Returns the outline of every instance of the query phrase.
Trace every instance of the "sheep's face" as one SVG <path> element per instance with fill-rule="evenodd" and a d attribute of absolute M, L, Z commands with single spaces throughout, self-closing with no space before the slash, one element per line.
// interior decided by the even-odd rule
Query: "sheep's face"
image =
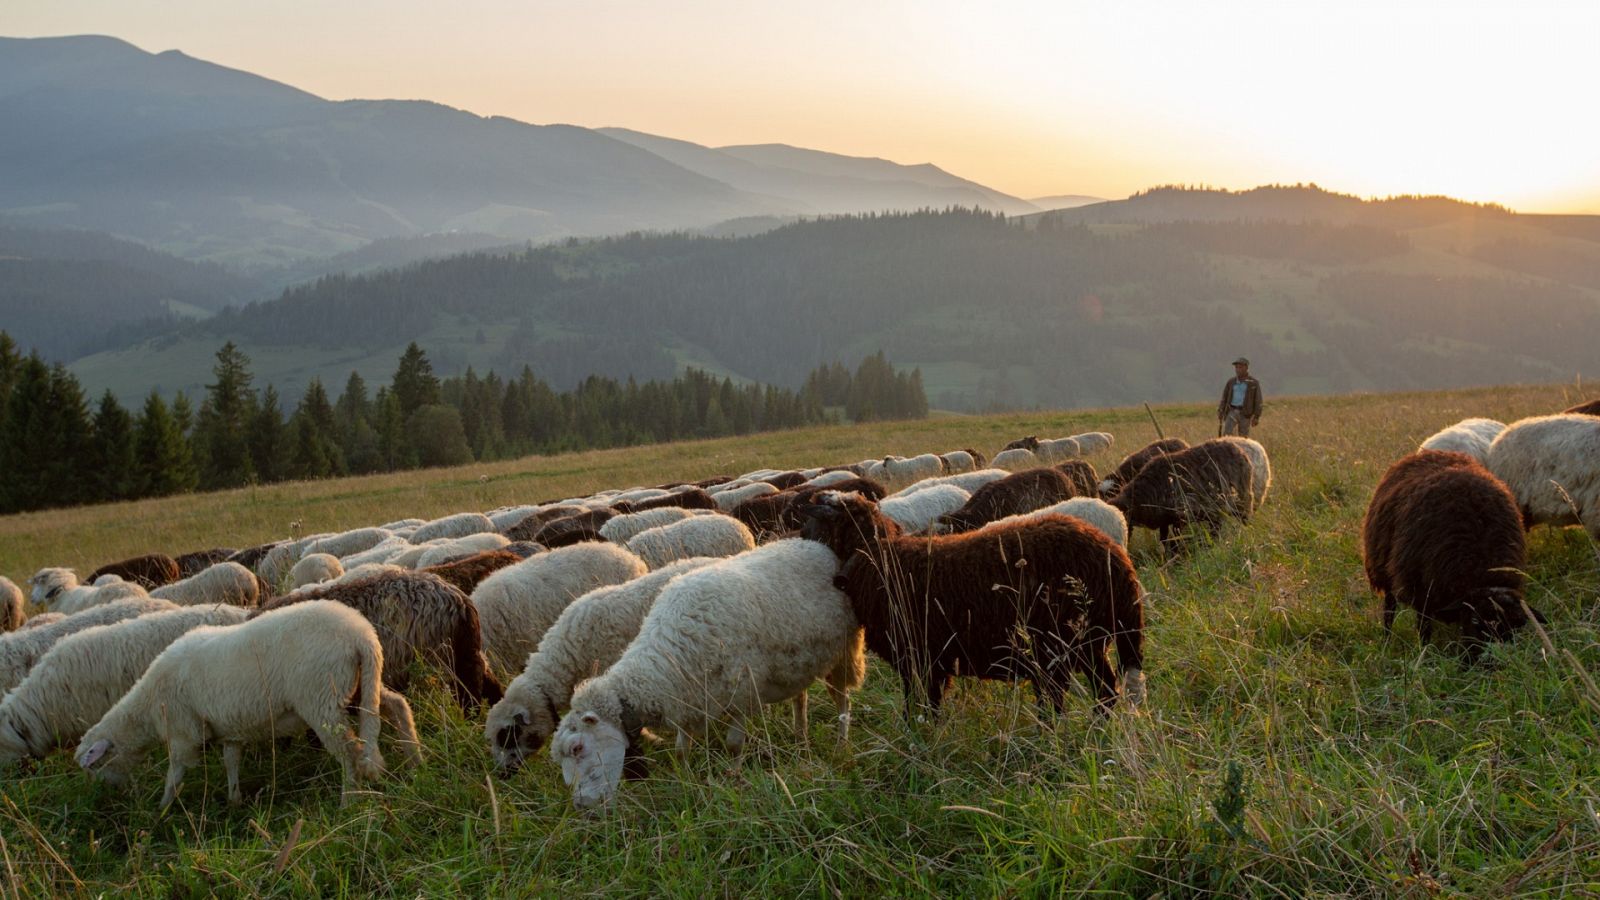
<path fill-rule="evenodd" d="M 119 787 L 126 785 L 128 778 L 127 772 L 141 760 L 143 754 L 120 746 L 108 737 L 97 737 L 92 730 L 81 742 L 75 757 L 80 767 L 97 779 Z"/>
<path fill-rule="evenodd" d="M 544 705 L 535 704 L 532 709 L 519 706 L 509 709 L 498 707 L 491 711 L 487 727 L 491 751 L 495 759 L 497 775 L 510 777 L 516 774 L 527 759 L 539 751 L 555 730 L 556 726 L 554 705 L 541 694 Z"/>
<path fill-rule="evenodd" d="M 590 809 L 606 804 L 616 792 L 622 778 L 628 743 L 626 736 L 616 724 L 606 721 L 595 711 L 575 709 L 563 719 L 551 743 L 551 756 L 561 764 L 564 781 L 572 788 L 574 805 L 581 809 Z"/>
<path fill-rule="evenodd" d="M 34 604 L 48 606 L 65 590 L 76 585 L 76 576 L 70 569 L 58 568 L 47 568 L 39 571 L 29 580 L 30 590 L 30 598 Z"/>

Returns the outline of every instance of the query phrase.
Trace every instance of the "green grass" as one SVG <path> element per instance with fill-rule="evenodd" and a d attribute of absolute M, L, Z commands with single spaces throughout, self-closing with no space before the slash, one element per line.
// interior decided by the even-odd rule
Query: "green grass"
<path fill-rule="evenodd" d="M 1419 647 L 1409 612 L 1385 635 L 1359 569 L 1358 527 L 1371 487 L 1388 463 L 1435 429 L 1472 413 L 1508 420 L 1570 404 L 1561 388 L 1500 388 L 1442 393 L 1273 400 L 1258 436 L 1273 455 L 1277 481 L 1263 511 L 1248 525 L 1178 561 L 1163 562 L 1144 533 L 1133 544 L 1146 590 L 1149 700 L 1143 712 L 1098 723 L 1082 697 L 1056 722 L 1039 722 L 1028 688 L 961 680 L 936 723 L 905 723 L 897 680 L 876 660 L 857 703 L 850 747 L 834 747 L 831 703 L 814 691 L 810 748 L 795 746 L 784 707 L 763 718 L 743 760 L 705 749 L 683 761 L 657 750 L 650 780 L 625 783 L 612 810 L 594 817 L 573 812 L 555 765 L 540 758 L 512 780 L 493 782 L 479 722 L 465 720 L 433 679 L 410 692 L 428 755 L 422 767 L 345 810 L 337 808 L 339 770 L 325 752 L 289 742 L 246 754 L 244 807 L 228 808 L 219 759 L 211 753 L 167 814 L 159 815 L 160 753 L 125 795 L 87 782 L 64 753 L 0 780 L 0 849 L 12 894 L 357 896 L 478 895 L 994 895 L 1527 896 L 1600 891 L 1600 696 L 1588 683 L 1600 666 L 1597 552 L 1580 531 L 1537 529 L 1530 543 L 1530 601 L 1551 617 L 1548 649 L 1534 633 L 1492 650 L 1484 665 L 1466 669 L 1449 649 Z M 136 552 L 252 542 L 284 533 L 294 518 L 310 531 L 728 471 L 968 446 L 991 451 L 1016 434 L 1111 430 L 1125 453 L 1153 435 L 1143 409 L 960 417 L 581 454 L 438 471 L 285 486 L 0 519 L 0 570 L 17 580 L 46 563 L 89 566 Z M 1206 407 L 1158 408 L 1165 430 L 1196 441 L 1215 433 Z"/>

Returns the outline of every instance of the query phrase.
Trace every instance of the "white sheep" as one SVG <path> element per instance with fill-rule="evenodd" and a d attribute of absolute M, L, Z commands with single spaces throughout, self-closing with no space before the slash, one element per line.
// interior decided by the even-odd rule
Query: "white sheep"
<path fill-rule="evenodd" d="M 727 557 L 753 549 L 756 545 L 755 537 L 745 524 L 729 516 L 713 515 L 693 517 L 641 532 L 627 542 L 627 549 L 645 562 L 650 569 L 657 569 L 677 560 L 700 556 L 709 557 Z"/>
<path fill-rule="evenodd" d="M 365 551 L 340 558 L 341 565 L 347 570 L 370 563 L 384 563 L 403 552 L 414 547 L 407 539 L 398 535 L 394 535 L 377 545 Z"/>
<path fill-rule="evenodd" d="M 862 631 L 844 594 L 833 584 L 839 562 L 828 547 L 813 541 L 786 538 L 676 577 L 664 588 L 642 623 L 639 634 L 608 671 L 579 685 L 550 745 L 578 807 L 590 807 L 608 800 L 618 788 L 624 761 L 643 727 L 670 726 L 677 730 L 679 747 L 704 736 L 710 721 L 728 722 L 727 747 L 738 753 L 745 743 L 744 720 L 768 704 L 794 699 L 797 735 L 803 743 L 806 733 L 806 691 L 815 680 L 824 679 L 840 713 L 839 741 L 848 739 L 849 692 L 861 684 L 865 673 Z"/>
<path fill-rule="evenodd" d="M 911 485 L 890 496 L 903 497 L 941 485 L 953 485 L 970 493 L 987 484 L 1004 479 L 1013 473 L 1003 469 L 993 468 L 987 468 L 979 470 L 924 480 Z"/>
<path fill-rule="evenodd" d="M 40 658 L 24 679 L 0 701 L 0 767 L 28 757 L 42 757 L 57 747 L 75 742 L 127 692 L 158 654 L 181 635 L 201 625 L 229 625 L 244 622 L 249 612 L 237 606 L 210 604 L 160 612 L 86 629 L 65 637 Z"/>
<path fill-rule="evenodd" d="M 806 482 L 804 487 L 824 487 L 850 480 L 856 477 L 855 473 L 847 469 L 838 469 L 821 473 L 813 477 Z"/>
<path fill-rule="evenodd" d="M 344 568 L 340 560 L 332 554 L 321 552 L 308 552 L 290 569 L 289 582 L 291 590 L 330 580 L 343 574 Z"/>
<path fill-rule="evenodd" d="M 420 749 L 409 705 L 403 696 L 382 686 L 383 652 L 372 626 L 356 611 L 334 601 L 309 601 L 270 611 L 238 626 L 201 626 L 181 636 L 158 655 L 131 689 L 83 736 L 75 756 L 81 767 L 108 781 L 119 782 L 158 742 L 166 745 L 169 763 L 162 808 L 171 805 L 187 768 L 198 763 L 201 746 L 208 740 L 221 743 L 230 803 L 240 802 L 239 771 L 243 744 L 311 729 L 344 769 L 342 801 L 348 801 L 358 779 L 377 780 L 385 767 L 377 742 L 382 720 L 394 727 L 410 762 L 419 760 Z M 352 732 L 346 710 L 355 701 L 359 732 Z"/>
<path fill-rule="evenodd" d="M 631 552 L 608 542 L 588 541 L 540 554 L 497 571 L 482 580 L 470 598 L 478 610 L 484 651 L 497 672 L 517 672 L 550 625 L 573 600 L 598 587 L 625 582 L 647 573 L 647 565 Z"/>
<path fill-rule="evenodd" d="M 260 583 L 256 575 L 240 564 L 226 561 L 210 566 L 187 579 L 161 586 L 149 592 L 151 597 L 169 600 L 184 606 L 204 604 L 225 604 L 238 607 L 255 607 L 260 601 Z"/>
<path fill-rule="evenodd" d="M 679 561 L 623 584 L 599 588 L 582 596 L 569 605 L 546 632 L 520 674 L 507 686 L 504 698 L 490 710 L 484 731 L 501 774 L 512 774 L 551 737 L 577 683 L 609 668 L 636 636 L 642 622 L 661 590 L 675 577 L 716 561 L 709 558 L 693 558 Z"/>
<path fill-rule="evenodd" d="M 1005 517 L 986 524 L 979 530 L 999 528 L 1021 520 L 1038 518 L 1050 514 L 1064 515 L 1079 519 L 1096 528 L 1126 549 L 1128 538 L 1128 527 L 1123 513 L 1109 504 L 1096 498 L 1074 497 L 1062 502 L 1025 513 Z"/>
<path fill-rule="evenodd" d="M 946 474 L 944 461 L 937 455 L 930 452 L 906 459 L 890 456 L 884 458 L 881 471 L 883 478 L 873 478 L 888 486 L 907 485 L 928 478 L 935 478 Z"/>
<path fill-rule="evenodd" d="M 149 613 L 177 609 L 177 605 L 168 601 L 144 597 L 109 602 L 47 623 L 41 623 L 0 636 L 0 695 L 20 683 L 37 661 L 62 638 L 91 627 L 107 624 Z"/>
<path fill-rule="evenodd" d="M 754 482 L 735 488 L 716 493 L 712 496 L 719 508 L 725 512 L 730 512 L 742 503 L 755 497 L 771 494 L 778 493 L 778 489 L 772 485 L 764 482 Z"/>
<path fill-rule="evenodd" d="M 907 495 L 884 498 L 878 505 L 883 515 L 899 524 L 904 531 L 911 533 L 925 532 L 943 515 L 961 508 L 971 497 L 970 493 L 952 484 L 941 484 Z"/>
<path fill-rule="evenodd" d="M 1491 444 L 1506 428 L 1505 424 L 1487 418 L 1467 418 L 1434 434 L 1422 442 L 1418 449 L 1459 452 L 1467 454 L 1482 464 L 1487 464 L 1488 451 Z"/>
<path fill-rule="evenodd" d="M 470 556 L 483 552 L 502 548 L 509 544 L 510 540 L 497 532 L 483 532 L 463 537 L 441 541 L 427 547 L 416 561 L 415 568 L 421 569 Z"/>
<path fill-rule="evenodd" d="M 447 542 L 449 538 L 441 538 L 422 544 L 414 544 L 390 556 L 383 563 L 409 569 L 416 569 L 421 558 L 429 549 Z"/>
<path fill-rule="evenodd" d="M 1272 471 L 1269 458 L 1263 445 L 1253 439 L 1237 436 L 1224 436 L 1221 440 L 1236 443 L 1245 453 L 1251 464 L 1252 470 L 1251 488 L 1253 497 L 1252 509 L 1260 509 L 1268 494 L 1272 483 Z"/>
<path fill-rule="evenodd" d="M 646 530 L 674 523 L 694 516 L 695 512 L 681 507 L 662 507 L 637 513 L 618 515 L 605 522 L 599 529 L 599 535 L 605 540 L 624 545 L 634 536 Z"/>
<path fill-rule="evenodd" d="M 418 518 L 404 518 L 406 519 L 397 520 L 377 526 L 392 533 L 400 529 L 414 529 L 426 523 L 425 520 Z"/>
<path fill-rule="evenodd" d="M 1082 453 L 1078 441 L 1072 436 L 1053 439 L 1040 439 L 1037 443 L 1037 449 L 1033 451 L 1036 457 L 1045 464 L 1054 464 L 1079 457 Z"/>
<path fill-rule="evenodd" d="M 978 467 L 977 460 L 972 453 L 966 450 L 955 450 L 943 454 L 939 457 L 943 460 L 946 473 L 957 474 L 975 471 Z"/>
<path fill-rule="evenodd" d="M 276 589 L 283 584 L 293 566 L 304 554 L 308 546 L 322 538 L 331 537 L 331 534 L 317 534 L 290 541 L 281 542 L 273 546 L 256 564 L 255 571 L 271 588 Z"/>
<path fill-rule="evenodd" d="M 70 615 L 117 600 L 148 596 L 146 590 L 138 584 L 117 579 L 98 586 L 80 585 L 74 571 L 68 568 L 52 568 L 40 569 L 29 581 L 33 602 L 52 611 Z"/>
<path fill-rule="evenodd" d="M 22 590 L 8 578 L 0 575 L 0 632 L 9 632 L 20 628 L 27 619 Z"/>
<path fill-rule="evenodd" d="M 17 630 L 22 631 L 40 627 L 64 620 L 67 615 L 57 612 L 47 612 L 28 617 Z"/>
<path fill-rule="evenodd" d="M 994 456 L 990 464 L 992 468 L 1001 469 L 1013 473 L 1045 465 L 1044 461 L 1032 451 L 1025 448 L 1014 448 L 1001 451 Z"/>
<path fill-rule="evenodd" d="M 375 527 L 366 527 L 352 530 L 317 539 L 308 543 L 301 555 L 301 559 L 310 554 L 321 553 L 337 557 L 344 557 L 370 549 L 388 539 L 393 537 L 393 533 L 387 529 Z"/>
<path fill-rule="evenodd" d="M 1110 449 L 1114 443 L 1114 436 L 1106 432 L 1087 432 L 1073 436 L 1080 456 L 1087 456 Z"/>
<path fill-rule="evenodd" d="M 1491 443 L 1488 455 L 1488 469 L 1511 489 L 1526 524 L 1583 525 L 1591 536 L 1600 541 L 1600 417 L 1580 414 L 1562 414 L 1523 419 L 1513 423 Z"/>
<path fill-rule="evenodd" d="M 478 533 L 495 531 L 493 523 L 488 517 L 476 512 L 465 512 L 439 518 L 419 526 L 408 538 L 415 544 L 423 544 L 438 538 L 456 538 Z"/>
<path fill-rule="evenodd" d="M 486 513 L 495 531 L 501 532 L 517 524 L 540 509 L 538 505 L 521 505 L 512 507 L 499 509 Z"/>
<path fill-rule="evenodd" d="M 637 488 L 632 490 L 625 491 L 608 498 L 612 506 L 619 502 L 638 502 L 670 496 L 668 490 L 656 488 Z"/>

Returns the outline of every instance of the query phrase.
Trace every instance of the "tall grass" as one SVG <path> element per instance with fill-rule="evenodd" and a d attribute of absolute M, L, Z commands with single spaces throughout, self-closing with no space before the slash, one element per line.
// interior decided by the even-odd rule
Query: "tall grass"
<path fill-rule="evenodd" d="M 1168 561 L 1142 532 L 1132 548 L 1146 590 L 1148 700 L 1142 713 L 1097 722 L 1089 699 L 1069 695 L 1063 716 L 1041 720 L 1027 686 L 958 680 L 935 721 L 905 721 L 898 677 L 876 660 L 856 701 L 849 747 L 834 746 L 830 703 L 818 687 L 808 749 L 796 748 L 787 707 L 747 724 L 752 736 L 742 760 L 699 746 L 685 759 L 654 751 L 652 778 L 624 784 L 612 809 L 595 817 L 573 812 L 555 765 L 535 759 L 514 779 L 494 783 L 480 722 L 465 720 L 436 677 L 411 692 L 427 757 L 420 769 L 347 809 L 338 808 L 339 770 L 325 752 L 296 742 L 246 752 L 244 807 L 227 807 L 220 758 L 210 753 L 167 815 L 158 814 L 159 753 L 126 794 L 90 784 L 62 754 L 0 780 L 0 867 L 9 896 L 102 893 L 169 896 L 704 895 L 1171 895 L 1526 896 L 1600 891 L 1600 601 L 1595 552 L 1581 531 L 1538 528 L 1530 539 L 1530 601 L 1552 619 L 1544 638 L 1528 632 L 1469 669 L 1448 649 L 1420 646 L 1409 612 L 1386 635 L 1361 573 L 1357 535 L 1367 497 L 1385 466 L 1434 430 L 1471 414 L 1508 420 L 1569 405 L 1559 387 L 1273 401 L 1256 435 L 1272 453 L 1277 483 L 1255 519 Z M 1111 430 L 1119 447 L 1093 460 L 1101 470 L 1154 435 L 1142 409 L 930 420 L 614 451 L 18 516 L 0 520 L 0 570 L 17 580 L 44 564 L 91 566 L 138 552 L 247 544 L 286 533 L 292 519 L 312 531 L 724 472 L 971 446 L 990 449 L 1019 434 Z M 1158 408 L 1164 430 L 1193 441 L 1215 434 L 1209 408 Z"/>

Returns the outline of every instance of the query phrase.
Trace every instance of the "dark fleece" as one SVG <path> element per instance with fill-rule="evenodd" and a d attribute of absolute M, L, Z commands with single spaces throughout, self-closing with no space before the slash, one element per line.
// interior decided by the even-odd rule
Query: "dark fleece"
<path fill-rule="evenodd" d="M 90 574 L 84 584 L 91 584 L 102 575 L 117 575 L 126 581 L 139 584 L 149 590 L 180 580 L 180 568 L 176 560 L 164 554 L 150 554 L 127 559 L 100 567 Z"/>
<path fill-rule="evenodd" d="M 1124 513 L 1129 525 L 1158 530 L 1164 543 L 1193 522 L 1203 523 L 1214 535 L 1228 517 L 1248 522 L 1253 500 L 1251 489 L 1253 473 L 1249 458 L 1234 441 L 1210 440 L 1183 451 L 1155 456 L 1108 502 Z"/>
<path fill-rule="evenodd" d="M 419 571 L 435 575 L 469 596 L 483 579 L 501 568 L 521 562 L 525 557 L 516 552 L 504 549 L 499 549 L 479 553 L 441 564 L 427 567 Z"/>
<path fill-rule="evenodd" d="M 233 548 L 215 548 L 183 554 L 174 558 L 179 567 L 180 578 L 188 578 L 213 565 L 227 560 L 238 551 Z"/>
<path fill-rule="evenodd" d="M 939 522 L 953 533 L 972 531 L 999 519 L 1040 509 L 1079 495 L 1072 479 L 1058 468 L 1045 467 L 1022 471 L 982 486 L 959 508 L 940 517 Z"/>
<path fill-rule="evenodd" d="M 1100 479 L 1093 466 L 1089 463 L 1080 459 L 1074 459 L 1052 467 L 1064 474 L 1072 485 L 1076 496 L 1087 497 L 1095 497 L 1098 493 L 1097 486 Z"/>
<path fill-rule="evenodd" d="M 1112 496 L 1129 481 L 1154 457 L 1181 451 L 1188 449 L 1190 445 L 1180 437 L 1155 441 L 1127 456 L 1107 478 L 1113 483 L 1113 487 L 1106 496 Z"/>
<path fill-rule="evenodd" d="M 633 512 L 639 512 L 659 508 L 674 507 L 690 509 L 719 509 L 715 499 L 703 489 L 696 488 L 667 496 L 632 502 Z"/>

